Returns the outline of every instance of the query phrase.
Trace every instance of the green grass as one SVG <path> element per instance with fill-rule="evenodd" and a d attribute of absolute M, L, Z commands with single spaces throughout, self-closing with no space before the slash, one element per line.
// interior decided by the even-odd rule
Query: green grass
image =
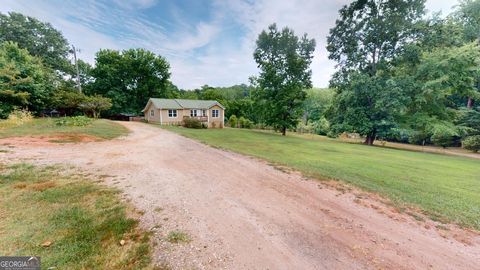
<path fill-rule="evenodd" d="M 368 146 L 342 142 L 337 140 L 319 136 L 303 136 L 291 134 L 285 137 L 269 132 L 225 128 L 221 129 L 196 130 L 177 127 L 167 127 L 167 129 L 210 145 L 261 158 L 274 163 L 287 166 L 298 170 L 309 176 L 321 179 L 332 179 L 341 180 L 359 187 L 365 190 L 383 195 L 388 198 L 399 208 L 415 206 L 419 208 L 432 219 L 444 222 L 451 222 L 464 226 L 480 230 L 480 160 L 469 158 Z"/>
<path fill-rule="evenodd" d="M 42 269 L 53 267 L 57 269 L 146 269 L 151 268 L 151 260 L 150 235 L 139 228 L 137 219 L 134 218 L 134 210 L 118 199 L 118 191 L 96 184 L 80 175 L 68 175 L 56 167 L 37 167 L 26 164 L 7 166 L 0 165 L 0 253 L 5 256 L 41 256 Z M 52 242 L 48 248 L 40 246 L 47 241 Z M 125 240 L 125 245 L 120 245 L 120 240 Z"/>
<path fill-rule="evenodd" d="M 166 238 L 168 242 L 173 243 L 187 243 L 191 241 L 191 239 L 189 235 L 187 233 L 180 231 L 176 230 L 178 231 L 172 231 L 168 234 Z"/>
<path fill-rule="evenodd" d="M 75 142 L 80 141 L 82 136 L 92 136 L 97 139 L 111 139 L 128 134 L 128 129 L 121 125 L 112 121 L 101 119 L 95 120 L 89 125 L 83 127 L 77 126 L 60 126 L 56 125 L 54 119 L 48 118 L 37 118 L 30 122 L 28 122 L 22 125 L 9 127 L 0 129 L 0 138 L 24 136 L 60 136 L 65 138 L 52 141 L 54 142 Z"/>

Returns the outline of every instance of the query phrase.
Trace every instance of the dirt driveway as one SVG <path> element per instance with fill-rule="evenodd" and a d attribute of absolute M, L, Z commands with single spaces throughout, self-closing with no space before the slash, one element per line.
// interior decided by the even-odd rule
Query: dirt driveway
<path fill-rule="evenodd" d="M 133 131 L 128 137 L 109 141 L 62 145 L 30 143 L 28 139 L 23 141 L 8 139 L 0 140 L 0 144 L 13 143 L 12 152 L 0 153 L 0 161 L 13 162 L 26 159 L 38 163 L 63 163 L 72 164 L 106 179 L 107 184 L 114 185 L 124 191 L 124 197 L 144 213 L 142 223 L 146 228 L 155 231 L 155 261 L 168 262 L 173 269 L 454 269 L 480 269 L 480 239 L 477 234 L 453 228 L 446 230 L 436 228 L 432 221 L 419 221 L 354 190 L 346 191 L 341 187 L 303 178 L 299 173 L 286 172 L 255 159 L 209 147 L 156 127 L 140 123 L 129 122 L 123 124 Z M 193 240 L 188 243 L 172 244 L 164 240 L 165 236 L 174 229 L 188 233 Z"/>

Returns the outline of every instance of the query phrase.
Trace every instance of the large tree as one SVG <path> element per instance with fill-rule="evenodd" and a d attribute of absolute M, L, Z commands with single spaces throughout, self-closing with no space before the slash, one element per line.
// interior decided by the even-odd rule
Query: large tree
<path fill-rule="evenodd" d="M 453 19 L 462 27 L 463 33 L 463 37 L 465 42 L 471 42 L 475 41 L 480 43 L 480 0 L 462 0 L 453 15 Z M 471 109 L 473 107 L 475 99 L 479 99 L 472 96 L 468 96 L 467 103 L 467 108 Z M 480 90 L 480 77 L 477 77 L 476 82 L 477 94 Z"/>
<path fill-rule="evenodd" d="M 290 28 L 284 28 L 280 31 L 278 30 L 276 24 L 271 24 L 267 31 L 262 31 L 257 40 L 254 54 L 254 58 L 260 70 L 259 76 L 253 79 L 258 88 L 255 94 L 256 98 L 260 103 L 263 109 L 264 120 L 267 125 L 270 125 L 279 130 L 285 135 L 287 128 L 295 127 L 301 115 L 302 104 L 305 99 L 306 95 L 305 89 L 312 87 L 310 65 L 312 60 L 315 47 L 315 40 L 308 38 L 305 33 L 300 39 Z"/>
<path fill-rule="evenodd" d="M 464 39 L 468 42 L 480 39 L 480 0 L 461 0 L 459 5 L 458 5 L 456 10 L 452 16 L 463 26 Z"/>
<path fill-rule="evenodd" d="M 138 113 L 143 109 L 149 98 L 156 97 L 171 97 L 169 82 L 170 75 L 168 62 L 164 58 L 144 49 L 129 49 L 121 52 L 113 50 L 100 50 L 96 56 L 96 64 L 91 73 L 94 78 L 94 82 L 86 89 L 87 94 L 99 94 L 112 100 L 112 107 L 109 113 Z"/>
<path fill-rule="evenodd" d="M 54 69 L 69 73 L 73 71 L 70 62 L 68 61 L 69 47 L 68 41 L 63 36 L 61 32 L 53 28 L 51 24 L 42 22 L 32 17 L 26 16 L 19 13 L 11 12 L 7 14 L 0 13 L 0 42 L 5 41 L 12 41 L 17 43 L 20 48 L 27 49 L 31 55 L 40 57 L 45 65 Z"/>
<path fill-rule="evenodd" d="M 42 65 L 42 61 L 37 57 L 30 55 L 26 49 L 19 48 L 17 44 L 12 42 L 4 42 L 0 44 L 0 118 L 5 118 L 15 107 L 26 108 L 37 113 L 48 106 L 53 90 L 53 85 L 51 79 L 53 75 Z"/>
<path fill-rule="evenodd" d="M 339 69 L 332 79 L 331 84 L 337 91 L 334 100 L 333 109 L 330 113 L 332 128 L 338 132 L 357 132 L 365 137 L 365 143 L 371 145 L 379 134 L 385 133 L 394 125 L 393 121 L 397 113 L 401 111 L 402 102 L 404 98 L 400 88 L 396 87 L 389 79 L 390 68 L 392 64 L 403 50 L 406 44 L 417 37 L 417 26 L 424 12 L 424 0 L 356 0 L 340 9 L 340 16 L 335 25 L 329 32 L 327 49 L 330 53 L 329 58 L 336 61 Z M 343 114 L 345 109 L 357 116 L 347 117 Z M 393 88 L 397 92 L 392 92 Z"/>

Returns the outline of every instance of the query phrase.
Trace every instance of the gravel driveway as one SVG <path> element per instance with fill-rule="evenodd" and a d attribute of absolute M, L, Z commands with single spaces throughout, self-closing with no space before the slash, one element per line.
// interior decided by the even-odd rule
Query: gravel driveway
<path fill-rule="evenodd" d="M 373 196 L 336 184 L 307 179 L 295 172 L 289 172 L 258 160 L 207 146 L 151 125 L 133 122 L 121 123 L 132 131 L 128 137 L 108 141 L 61 145 L 49 143 L 43 143 L 25 138 L 1 139 L 0 144 L 10 143 L 14 146 L 11 152 L 0 153 L 0 161 L 13 162 L 26 159 L 31 162 L 44 164 L 61 163 L 71 164 L 104 178 L 106 184 L 116 186 L 123 191 L 125 200 L 130 200 L 139 210 L 143 211 L 142 225 L 155 233 L 155 259 L 158 263 L 167 262 L 174 269 L 403 269 L 480 269 L 480 237 L 476 233 L 461 230 L 452 226 L 449 230 L 437 229 L 432 221 L 419 221 L 382 203 Z M 187 233 L 193 238 L 189 243 L 172 244 L 165 240 L 166 235 L 175 229 Z"/>

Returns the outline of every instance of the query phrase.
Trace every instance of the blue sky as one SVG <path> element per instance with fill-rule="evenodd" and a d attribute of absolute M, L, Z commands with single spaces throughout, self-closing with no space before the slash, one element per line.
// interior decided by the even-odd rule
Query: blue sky
<path fill-rule="evenodd" d="M 98 1 L 90 0 L 77 1 L 59 0 L 2 0 L 0 12 L 17 11 L 49 22 L 63 33 L 68 40 L 81 50 L 79 57 L 93 64 L 95 53 L 102 48 L 121 49 L 142 47 L 152 51 L 165 57 L 171 63 L 172 81 L 181 88 L 192 89 L 205 84 L 216 86 L 228 86 L 241 83 L 248 83 L 248 78 L 258 72 L 252 56 L 256 38 L 262 29 L 275 21 L 280 27 L 288 26 L 294 29 L 298 35 L 305 33 L 317 40 L 317 47 L 312 65 L 314 86 L 327 87 L 329 78 L 334 71 L 334 63 L 328 60 L 325 44 L 328 31 L 334 24 L 339 9 L 351 0 L 215 0 L 211 1 L 201 0 L 107 0 Z M 457 2 L 456 0 L 427 0 L 427 10 L 448 13 Z"/>

